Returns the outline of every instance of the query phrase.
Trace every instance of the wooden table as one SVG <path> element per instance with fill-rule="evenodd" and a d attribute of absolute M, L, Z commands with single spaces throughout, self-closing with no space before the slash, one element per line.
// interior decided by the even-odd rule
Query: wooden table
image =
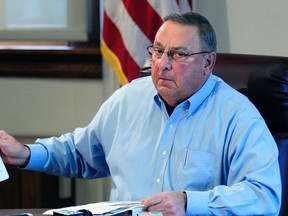
<path fill-rule="evenodd" d="M 29 213 L 34 215 L 32 216 L 43 216 L 42 214 L 49 209 L 36 208 L 38 209 L 34 208 L 36 209 L 0 209 L 0 216 L 16 215 L 18 214 L 25 213 Z"/>

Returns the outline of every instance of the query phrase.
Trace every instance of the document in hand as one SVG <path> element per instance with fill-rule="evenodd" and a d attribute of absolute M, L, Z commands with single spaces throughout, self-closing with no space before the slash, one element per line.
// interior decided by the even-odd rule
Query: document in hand
<path fill-rule="evenodd" d="M 126 202 L 105 202 L 93 203 L 84 205 L 74 206 L 57 209 L 55 209 L 49 210 L 43 213 L 43 215 L 48 215 L 77 216 L 81 215 L 86 216 L 88 211 L 90 215 L 101 216 L 137 216 L 139 212 L 141 212 L 145 210 L 143 205 L 140 204 L 140 202 L 132 202 L 128 201 Z"/>
<path fill-rule="evenodd" d="M 4 164 L 1 157 L 0 158 L 0 182 L 5 180 L 9 178 L 9 176 Z"/>

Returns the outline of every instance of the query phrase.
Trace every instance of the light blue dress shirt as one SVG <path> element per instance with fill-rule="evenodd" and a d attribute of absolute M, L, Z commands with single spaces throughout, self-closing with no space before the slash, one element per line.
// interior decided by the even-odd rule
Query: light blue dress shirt
<path fill-rule="evenodd" d="M 187 215 L 207 215 L 211 214 L 222 215 L 249 215 L 266 214 L 277 215 L 281 202 L 281 183 L 279 171 L 277 146 L 262 117 L 248 99 L 226 84 L 219 78 L 211 74 L 204 86 L 194 95 L 176 107 L 170 117 L 167 112 L 164 104 L 158 95 L 150 77 L 140 78 L 124 86 L 118 90 L 105 102 L 89 125 L 84 128 L 78 128 L 72 133 L 65 134 L 58 138 L 37 139 L 36 144 L 29 145 L 31 152 L 31 160 L 26 168 L 69 177 L 92 178 L 108 176 L 112 176 L 113 184 L 110 197 L 110 201 L 129 200 L 139 200 L 160 192 L 174 190 L 187 192 Z"/>

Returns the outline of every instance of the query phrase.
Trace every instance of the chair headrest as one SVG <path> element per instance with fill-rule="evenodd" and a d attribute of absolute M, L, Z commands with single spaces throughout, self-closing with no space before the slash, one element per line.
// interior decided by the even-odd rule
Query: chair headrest
<path fill-rule="evenodd" d="M 275 63 L 270 65 L 263 68 L 260 68 L 250 72 L 247 85 L 248 87 L 245 91 L 241 90 L 254 104 L 258 109 L 262 115 L 271 131 L 276 132 L 288 131 L 288 63 Z"/>

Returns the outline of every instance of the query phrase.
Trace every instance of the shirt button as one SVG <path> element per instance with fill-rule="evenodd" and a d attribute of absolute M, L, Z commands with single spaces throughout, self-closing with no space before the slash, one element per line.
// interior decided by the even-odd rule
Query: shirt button
<path fill-rule="evenodd" d="M 165 156 L 167 152 L 165 151 L 163 151 L 162 155 Z"/>
<path fill-rule="evenodd" d="M 159 182 L 161 181 L 159 177 L 156 181 L 157 183 L 161 183 Z"/>
<path fill-rule="evenodd" d="M 170 127 L 170 129 L 173 129 L 173 124 L 171 124 Z"/>

